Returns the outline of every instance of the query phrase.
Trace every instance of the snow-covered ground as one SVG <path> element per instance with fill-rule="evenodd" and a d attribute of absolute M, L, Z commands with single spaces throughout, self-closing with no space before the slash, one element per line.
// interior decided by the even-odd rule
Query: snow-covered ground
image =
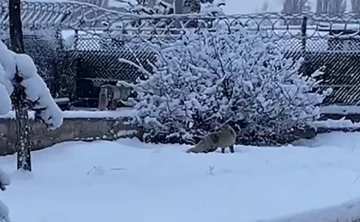
<path fill-rule="evenodd" d="M 82 142 L 66 142 L 41 151 L 33 152 L 33 172 L 29 174 L 15 171 L 15 156 L 0 157 L 0 166 L 12 176 L 12 183 L 5 192 L 1 193 L 1 199 L 9 206 L 12 221 L 43 222 L 97 222 L 101 221 L 112 222 L 124 221 L 129 222 L 185 222 L 205 221 L 214 222 L 250 222 L 277 218 L 323 207 L 330 207 L 360 197 L 359 185 L 360 181 L 360 133 L 332 133 L 321 135 L 310 141 L 300 141 L 297 145 L 278 148 L 261 148 L 237 146 L 235 154 L 212 153 L 208 154 L 188 154 L 184 152 L 188 146 L 143 144 L 136 140 L 124 139 L 114 142 L 99 141 L 90 143 Z M 337 217 L 347 215 L 353 208 L 347 207 L 338 215 L 336 210 L 332 210 L 330 216 Z M 307 217 L 306 222 L 320 222 Z M 360 211 L 353 212 L 360 216 Z"/>

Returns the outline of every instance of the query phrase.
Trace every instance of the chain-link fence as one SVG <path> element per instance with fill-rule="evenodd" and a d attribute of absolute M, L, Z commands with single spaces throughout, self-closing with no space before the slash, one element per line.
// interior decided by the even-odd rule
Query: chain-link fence
<path fill-rule="evenodd" d="M 247 29 L 262 36 L 267 42 L 270 38 L 285 49 L 287 56 L 297 58 L 304 57 L 303 73 L 309 75 L 323 66 L 325 73 L 322 87 L 333 87 L 333 93 L 325 100 L 326 104 L 337 104 L 356 105 L 360 103 L 360 65 L 359 61 L 360 51 L 359 41 L 360 21 L 348 15 L 333 17 L 326 17 L 313 14 L 286 15 L 278 14 L 254 14 L 248 15 L 231 16 L 220 18 L 216 22 L 226 24 L 230 30 L 236 25 L 240 24 Z M 132 81 L 142 73 L 136 67 L 119 62 L 117 58 L 125 58 L 137 64 L 143 64 L 148 70 L 152 69 L 148 66 L 147 59 L 155 61 L 155 56 L 149 48 L 149 41 L 144 39 L 144 35 L 154 43 L 166 41 L 173 41 L 182 33 L 184 28 L 176 29 L 177 17 L 158 18 L 162 25 L 157 26 L 152 18 L 142 18 L 141 25 L 122 28 L 119 35 L 119 28 L 114 28 L 113 32 L 118 32 L 117 35 L 102 32 L 102 34 L 79 34 L 73 52 L 77 54 L 78 62 L 77 67 L 79 86 L 89 85 L 89 88 L 78 87 L 77 96 L 84 98 L 93 97 L 96 101 L 97 90 L 91 90 L 91 86 L 98 86 L 102 82 L 120 80 Z M 212 19 L 212 25 L 202 26 L 209 23 L 209 18 L 200 18 L 189 18 L 180 21 L 183 28 L 191 21 L 193 28 L 195 20 L 198 24 L 194 26 L 200 29 L 204 28 L 213 29 L 217 26 Z M 124 38 L 132 32 L 131 38 Z M 126 24 L 124 19 L 121 24 Z M 164 27 L 164 22 L 169 27 Z"/>
<path fill-rule="evenodd" d="M 333 92 L 324 103 L 333 104 L 359 105 L 360 101 L 360 50 L 359 42 L 360 20 L 350 14 L 346 14 L 339 16 L 325 16 L 313 14 L 298 14 L 288 15 L 272 13 L 227 16 L 216 19 L 199 15 L 141 16 L 103 11 L 96 17 L 86 18 L 87 13 L 76 13 L 75 18 L 67 11 L 51 11 L 48 6 L 41 8 L 46 8 L 48 17 L 54 16 L 49 24 L 29 19 L 24 20 L 26 30 L 33 26 L 44 30 L 47 26 L 47 33 L 34 33 L 27 35 L 25 40 L 26 50 L 34 59 L 40 74 L 48 85 L 55 98 L 67 97 L 76 104 L 83 106 L 94 106 L 97 102 L 97 97 L 100 85 L 106 83 L 115 83 L 118 79 L 132 82 L 144 73 L 139 66 L 148 72 L 152 72 L 150 64 L 156 61 L 156 52 L 152 45 L 166 42 L 170 44 L 182 35 L 187 28 L 206 29 L 214 32 L 219 25 L 226 25 L 230 32 L 240 25 L 246 29 L 263 37 L 264 41 L 273 41 L 283 47 L 287 56 L 297 58 L 304 57 L 304 63 L 302 71 L 307 75 L 324 66 L 325 73 L 322 87 L 333 87 Z M 25 10 L 29 16 L 32 9 L 32 2 L 27 2 Z M 67 10 L 73 9 L 72 4 L 66 4 Z M 90 7 L 93 15 L 98 8 Z M 65 29 L 72 34 L 64 36 Z M 73 22 L 77 19 L 84 20 L 84 22 Z M 118 58 L 130 61 L 125 63 Z M 36 3 L 48 5 L 53 3 Z M 83 6 L 77 4 L 78 10 Z M 0 24 L 6 23 L 0 19 Z"/>
<path fill-rule="evenodd" d="M 53 29 L 49 29 L 45 30 L 38 30 L 36 31 L 24 30 L 24 42 L 25 52 L 32 57 L 37 68 L 38 73 L 43 79 L 47 85 L 51 93 L 54 98 L 71 98 L 74 93 L 73 83 L 76 82 L 73 69 L 71 66 L 71 61 L 68 56 L 70 54 L 63 49 L 62 41 L 59 30 Z M 1 32 L 0 35 L 1 40 L 10 48 L 11 47 L 10 42 L 9 34 L 5 32 Z"/>
<path fill-rule="evenodd" d="M 121 58 L 134 64 L 140 65 L 149 72 L 153 71 L 150 64 L 154 63 L 156 59 L 154 52 L 147 49 L 143 42 L 137 42 L 134 37 L 131 42 L 127 42 L 114 38 L 110 38 L 100 35 L 85 33 L 77 33 L 71 51 L 70 50 L 71 57 L 75 59 L 74 67 L 76 72 L 76 104 L 82 106 L 96 106 L 100 87 L 103 84 L 116 84 L 117 81 L 122 80 L 127 82 L 134 83 L 137 78 L 144 74 L 140 69 L 135 66 L 128 63 L 121 62 L 119 59 Z"/>

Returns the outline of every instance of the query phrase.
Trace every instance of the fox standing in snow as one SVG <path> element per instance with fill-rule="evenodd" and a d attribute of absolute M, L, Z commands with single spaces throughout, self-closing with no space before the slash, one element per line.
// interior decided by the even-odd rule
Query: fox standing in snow
<path fill-rule="evenodd" d="M 114 85 L 108 84 L 106 84 L 101 86 L 99 95 L 98 108 L 100 110 L 106 110 L 107 107 L 110 110 L 115 110 L 119 101 L 123 101 L 122 102 L 127 100 L 131 93 L 131 88 L 128 87 L 120 84 Z"/>
<path fill-rule="evenodd" d="M 186 152 L 189 153 L 191 152 L 196 153 L 204 153 L 213 152 L 220 148 L 222 153 L 225 153 L 225 148 L 229 147 L 231 153 L 234 153 L 234 146 L 236 138 L 236 133 L 234 129 L 230 126 L 226 125 L 221 128 L 215 132 L 209 134 L 203 138 L 202 138 L 200 142 L 193 147 L 187 150 Z"/>

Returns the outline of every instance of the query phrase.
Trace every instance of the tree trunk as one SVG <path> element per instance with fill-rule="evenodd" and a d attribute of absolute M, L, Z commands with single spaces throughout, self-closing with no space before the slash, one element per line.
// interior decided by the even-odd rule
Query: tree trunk
<path fill-rule="evenodd" d="M 17 67 L 16 69 L 15 77 L 13 81 L 14 87 L 14 91 L 11 96 L 14 107 L 15 108 L 16 124 L 17 142 L 16 140 L 15 148 L 17 152 L 17 168 L 20 169 L 31 171 L 31 153 L 30 132 L 30 128 L 26 100 L 26 96 L 23 85 L 21 86 L 22 77 L 18 73 Z M 9 0 L 9 15 L 10 31 L 11 49 L 16 53 L 24 53 L 24 47 L 22 27 L 21 18 L 21 13 L 20 0 Z"/>

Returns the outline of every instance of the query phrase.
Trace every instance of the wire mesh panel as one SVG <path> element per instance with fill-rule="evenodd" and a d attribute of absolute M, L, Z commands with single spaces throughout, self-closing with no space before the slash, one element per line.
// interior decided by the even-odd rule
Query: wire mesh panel
<path fill-rule="evenodd" d="M 360 63 L 358 62 L 360 58 L 359 37 L 358 33 L 360 30 L 352 25 L 354 21 L 348 20 L 349 23 L 344 25 L 344 20 L 339 20 L 336 22 L 331 22 L 317 21 L 322 26 L 316 28 L 312 26 L 308 28 L 309 35 L 307 40 L 306 55 L 309 62 L 307 68 L 309 72 L 313 72 L 323 66 L 325 72 L 321 86 L 321 88 L 331 87 L 334 91 L 325 99 L 324 104 L 358 105 L 360 102 L 360 92 L 359 88 L 360 84 Z"/>
<path fill-rule="evenodd" d="M 43 30 L 41 31 L 24 31 L 24 42 L 25 52 L 32 57 L 36 66 L 38 73 L 43 79 L 47 85 L 53 97 L 58 98 L 58 97 L 67 96 L 66 93 L 59 94 L 59 74 L 62 72 L 63 68 L 59 66 L 59 61 L 61 61 L 61 51 L 58 49 L 61 43 L 56 36 L 56 30 Z M 10 41 L 9 37 L 7 33 L 1 33 L 1 38 L 4 43 L 10 48 Z M 68 84 L 65 88 L 71 88 Z"/>
<path fill-rule="evenodd" d="M 53 75 L 57 76 L 57 80 L 55 84 L 56 88 L 56 92 L 57 98 L 69 98 L 71 102 L 72 100 L 76 99 L 76 84 L 77 80 L 76 73 L 76 67 L 75 58 L 72 52 L 67 50 L 60 50 L 57 52 L 55 68 Z"/>
<path fill-rule="evenodd" d="M 360 21 L 351 15 L 347 14 L 332 17 L 326 16 L 320 16 L 312 14 L 303 14 L 305 24 L 302 24 L 298 26 L 288 25 L 284 27 L 272 25 L 270 29 L 272 34 L 279 38 L 279 42 L 286 48 L 287 57 L 300 58 L 304 58 L 304 74 L 311 74 L 322 67 L 324 71 L 323 79 L 320 88 L 326 88 L 331 87 L 334 91 L 325 99 L 324 104 L 359 105 L 360 101 L 360 65 L 359 61 L 360 51 Z M 279 19 L 282 16 L 278 15 Z"/>
<path fill-rule="evenodd" d="M 360 54 L 360 19 L 352 14 L 334 15 L 321 15 L 309 13 L 287 15 L 279 13 L 267 13 L 225 16 L 215 18 L 197 14 L 144 16 L 117 12 L 85 4 L 68 2 L 55 3 L 49 2 L 27 2 L 23 1 L 22 6 L 24 29 L 29 30 L 33 28 L 42 29 L 69 29 L 77 32 L 71 47 L 56 47 L 37 35 L 25 40 L 26 50 L 34 59 L 39 71 L 55 97 L 68 97 L 73 100 L 86 99 L 96 100 L 98 88 L 101 84 L 109 82 L 113 84 L 118 80 L 133 81 L 144 73 L 152 71 L 149 62 L 156 62 L 156 51 L 153 45 L 166 43 L 170 44 L 178 38 L 189 28 L 206 29 L 216 33 L 216 27 L 227 25 L 229 32 L 236 31 L 240 25 L 248 31 L 261 36 L 264 41 L 272 41 L 283 48 L 287 56 L 295 59 L 304 58 L 302 73 L 308 75 L 324 66 L 325 73 L 322 87 L 332 87 L 335 91 L 326 99 L 325 103 L 332 103 L 352 105 L 360 103 L 360 81 L 360 65 L 357 61 Z M 0 24 L 5 31 L 8 27 L 7 4 L 1 2 L 0 7 L 2 11 L 0 18 Z"/>
<path fill-rule="evenodd" d="M 135 38 L 131 41 L 125 42 L 121 40 L 113 38 L 109 38 L 103 35 L 86 33 L 88 34 L 78 34 L 71 53 L 76 62 L 76 94 L 77 100 L 76 102 L 86 106 L 94 106 L 97 102 L 100 86 L 107 83 L 116 84 L 117 81 L 122 80 L 130 83 L 134 83 L 136 79 L 144 74 L 140 67 L 148 72 L 152 72 L 151 64 L 155 63 L 156 59 L 154 52 L 147 49 L 145 42 L 138 42 L 137 44 Z M 120 61 L 120 59 L 127 61 L 127 62 Z"/>

